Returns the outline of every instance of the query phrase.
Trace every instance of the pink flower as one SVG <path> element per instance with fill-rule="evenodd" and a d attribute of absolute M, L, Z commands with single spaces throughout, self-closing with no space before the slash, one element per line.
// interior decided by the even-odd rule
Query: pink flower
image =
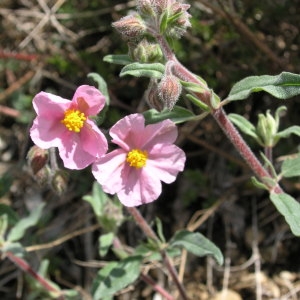
<path fill-rule="evenodd" d="M 93 121 L 89 117 L 89 116 L 98 114 L 103 108 L 105 104 L 105 98 L 94 86 L 83 85 L 78 87 L 71 101 L 49 93 L 41 92 L 34 97 L 33 102 L 33 106 L 37 114 L 30 131 L 30 135 L 34 143 L 42 149 L 47 149 L 53 147 L 58 147 L 60 157 L 63 161 L 65 167 L 71 169 L 82 169 L 93 163 L 96 159 L 105 154 L 108 148 L 107 141 L 105 137 Z"/>
<path fill-rule="evenodd" d="M 177 137 L 177 129 L 175 124 L 168 119 L 158 123 L 145 126 L 145 121 L 143 115 L 139 114 L 132 114 L 120 120 L 111 128 L 110 133 L 113 143 L 117 144 L 120 148 L 116 149 L 102 157 L 93 163 L 92 167 L 92 171 L 97 181 L 101 184 L 104 191 L 111 194 L 117 194 L 120 201 L 126 206 L 132 207 L 151 202 L 157 199 L 161 193 L 161 181 L 168 183 L 175 181 L 178 172 L 184 170 L 185 158 L 185 153 L 179 148 L 174 143 Z"/>

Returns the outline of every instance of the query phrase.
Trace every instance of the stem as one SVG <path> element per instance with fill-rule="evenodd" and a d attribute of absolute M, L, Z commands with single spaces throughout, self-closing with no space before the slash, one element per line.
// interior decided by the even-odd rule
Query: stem
<path fill-rule="evenodd" d="M 149 225 L 147 222 L 140 213 L 135 207 L 127 207 L 128 212 L 130 213 L 147 237 L 157 242 L 160 242 L 159 238 Z M 164 263 L 167 269 L 177 287 L 182 299 L 187 300 L 188 298 L 185 290 L 182 284 L 179 279 L 177 272 L 170 260 L 168 256 L 168 255 L 164 249 L 160 249 L 160 252 L 162 256 L 163 260 Z"/>
<path fill-rule="evenodd" d="M 211 113 L 223 131 L 246 162 L 258 178 L 263 181 L 264 178 L 273 178 L 270 174 L 263 166 L 251 150 L 234 126 L 227 116 L 225 112 L 221 107 L 216 109 L 212 108 L 210 101 L 210 91 L 208 87 L 204 86 L 203 82 L 194 74 L 182 65 L 177 59 L 175 55 L 164 37 L 160 35 L 156 34 L 154 36 L 159 44 L 163 52 L 166 59 L 174 62 L 173 71 L 176 76 L 183 80 L 198 84 L 206 90 L 202 93 L 195 94 L 199 99 L 201 101 L 207 105 L 212 109 Z M 284 193 L 278 183 L 274 186 L 273 186 L 267 184 L 269 191 L 277 193 Z"/>
<path fill-rule="evenodd" d="M 147 283 L 157 292 L 166 299 L 169 300 L 174 300 L 174 297 L 171 295 L 164 289 L 155 282 L 152 278 L 147 275 L 142 273 L 141 276 L 142 279 Z"/>
<path fill-rule="evenodd" d="M 241 136 L 237 130 L 227 116 L 225 112 L 222 108 L 218 109 L 214 110 L 212 114 L 215 119 L 223 131 L 235 147 L 236 149 L 244 159 L 246 163 L 247 163 L 254 173 L 259 179 L 263 180 L 263 178 L 273 178 L 262 165 L 246 143 Z M 270 193 L 272 190 L 276 193 L 281 193 L 283 192 L 280 186 L 277 184 L 274 186 L 269 186 Z"/>
<path fill-rule="evenodd" d="M 43 277 L 33 270 L 29 264 L 24 260 L 21 258 L 16 256 L 11 252 L 7 252 L 6 255 L 11 261 L 26 273 L 32 277 L 36 280 L 50 293 L 55 293 L 59 295 L 60 296 L 56 299 L 64 299 L 63 295 L 61 295 L 61 291 L 57 289 L 53 286 Z"/>

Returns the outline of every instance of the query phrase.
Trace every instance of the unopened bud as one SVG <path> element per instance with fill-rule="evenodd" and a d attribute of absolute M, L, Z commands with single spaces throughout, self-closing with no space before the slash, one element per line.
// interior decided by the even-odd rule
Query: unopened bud
<path fill-rule="evenodd" d="M 160 14 L 167 8 L 168 4 L 168 0 L 152 0 L 152 3 L 153 7 L 158 14 Z M 175 0 L 170 0 L 173 1 Z"/>
<path fill-rule="evenodd" d="M 68 173 L 65 171 L 61 170 L 57 170 L 52 179 L 51 186 L 55 192 L 59 195 L 61 195 L 66 192 L 68 184 Z"/>
<path fill-rule="evenodd" d="M 163 77 L 158 85 L 158 90 L 159 96 L 162 102 L 167 109 L 172 110 L 175 104 L 178 100 L 182 90 L 182 87 L 179 80 L 176 76 L 172 75 L 168 75 L 164 77 Z"/>
<path fill-rule="evenodd" d="M 270 114 L 269 109 L 266 114 L 267 115 L 261 114 L 259 114 L 258 119 L 259 117 L 258 122 L 256 130 L 259 137 L 262 142 L 263 146 L 268 147 L 273 147 L 274 145 L 274 138 L 277 133 L 278 129 L 278 125 L 276 121 L 272 115 Z"/>
<path fill-rule="evenodd" d="M 161 60 L 163 56 L 161 49 L 159 45 L 155 43 L 150 43 L 145 39 L 143 39 L 133 50 L 133 59 L 142 63 L 149 63 L 156 62 Z"/>
<path fill-rule="evenodd" d="M 48 150 L 42 149 L 35 145 L 31 147 L 27 154 L 28 164 L 31 169 L 33 174 L 35 175 L 36 174 L 47 164 L 49 155 L 48 152 Z"/>
<path fill-rule="evenodd" d="M 150 0 L 137 0 L 137 8 L 139 13 L 145 16 L 153 16 L 155 15 L 155 11 L 152 2 L 154 1 Z"/>
<path fill-rule="evenodd" d="M 146 26 L 141 17 L 137 14 L 131 14 L 120 19 L 120 20 L 113 23 L 111 24 L 126 38 L 130 38 L 128 39 L 134 38 L 138 38 L 142 36 L 146 31 Z"/>
<path fill-rule="evenodd" d="M 149 85 L 148 88 L 145 93 L 145 97 L 147 102 L 150 107 L 155 109 L 160 112 L 161 111 L 164 109 L 164 106 L 159 95 L 158 90 L 158 86 L 156 82 L 157 81 L 151 80 Z"/>
<path fill-rule="evenodd" d="M 191 15 L 186 11 L 190 8 L 190 4 L 184 4 L 174 1 L 168 9 L 168 19 L 166 29 L 166 34 L 172 37 L 179 38 L 186 32 L 187 28 L 191 26 L 190 19 Z"/>
<path fill-rule="evenodd" d="M 51 177 L 51 171 L 48 165 L 45 166 L 37 172 L 33 176 L 36 182 L 42 187 L 47 186 L 49 182 Z"/>

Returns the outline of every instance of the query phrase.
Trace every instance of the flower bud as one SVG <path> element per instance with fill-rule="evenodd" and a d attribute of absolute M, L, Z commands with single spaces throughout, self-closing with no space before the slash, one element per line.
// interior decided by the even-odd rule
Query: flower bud
<path fill-rule="evenodd" d="M 258 118 L 258 122 L 256 130 L 259 137 L 264 147 L 273 147 L 274 145 L 274 138 L 278 131 L 278 122 L 276 122 L 275 118 L 270 114 L 269 109 L 266 114 L 267 115 L 261 114 L 259 114 Z"/>
<path fill-rule="evenodd" d="M 161 49 L 159 45 L 155 43 L 150 43 L 145 39 L 144 39 L 133 49 L 132 53 L 133 59 L 142 63 L 149 63 L 156 62 L 161 60 L 163 56 Z"/>
<path fill-rule="evenodd" d="M 172 110 L 180 95 L 182 90 L 182 87 L 179 80 L 176 76 L 172 75 L 167 75 L 163 77 L 158 85 L 158 90 L 159 96 L 162 102 L 167 109 Z"/>
<path fill-rule="evenodd" d="M 120 19 L 120 20 L 113 23 L 111 24 L 126 38 L 130 38 L 128 39 L 134 38 L 138 38 L 142 36 L 146 31 L 146 26 L 141 17 L 137 14 L 131 14 Z"/>
<path fill-rule="evenodd" d="M 36 174 L 47 164 L 49 155 L 48 152 L 48 150 L 42 149 L 35 145 L 31 147 L 27 154 L 28 164 L 32 171 L 34 175 Z"/>
<path fill-rule="evenodd" d="M 189 20 L 191 16 L 187 11 L 190 7 L 190 5 L 186 4 L 182 4 L 178 2 L 174 1 L 168 9 L 168 17 L 166 29 L 166 33 L 167 35 L 172 37 L 179 38 L 186 32 L 187 28 L 191 26 L 190 20 Z"/>
<path fill-rule="evenodd" d="M 52 189 L 53 187 L 54 192 L 58 194 L 59 195 L 61 195 L 66 192 L 68 184 L 68 173 L 65 171 L 61 170 L 57 170 L 53 176 L 51 184 Z"/>
<path fill-rule="evenodd" d="M 137 7 L 138 11 L 141 15 L 148 16 L 153 16 L 155 15 L 155 11 L 152 2 L 154 1 L 150 0 L 137 0 Z"/>
<path fill-rule="evenodd" d="M 148 88 L 145 93 L 145 97 L 147 102 L 150 107 L 155 109 L 160 112 L 161 111 L 163 110 L 164 106 L 159 95 L 158 90 L 158 86 L 156 82 L 157 81 L 151 80 L 149 85 Z"/>

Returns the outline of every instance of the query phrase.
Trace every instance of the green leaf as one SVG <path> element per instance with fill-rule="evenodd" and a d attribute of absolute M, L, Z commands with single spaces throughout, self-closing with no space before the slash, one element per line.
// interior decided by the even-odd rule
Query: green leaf
<path fill-rule="evenodd" d="M 163 228 L 161 220 L 157 217 L 155 220 L 156 225 L 157 229 L 158 237 L 159 235 L 160 240 L 164 243 L 166 242 L 163 232 Z"/>
<path fill-rule="evenodd" d="M 83 197 L 83 201 L 84 200 L 90 203 L 92 207 L 94 212 L 97 217 L 101 217 L 103 215 L 104 211 L 105 205 L 108 199 L 106 194 L 104 192 L 99 184 L 95 181 L 93 185 L 92 191 L 92 195 L 87 195 Z"/>
<path fill-rule="evenodd" d="M 141 270 L 140 266 L 142 261 L 142 256 L 132 256 L 118 262 L 112 262 L 107 265 L 99 271 L 96 278 L 93 283 L 92 290 L 93 300 L 101 299 L 112 296 L 119 291 L 131 284 L 139 277 Z"/>
<path fill-rule="evenodd" d="M 110 102 L 110 100 L 107 86 L 106 82 L 100 74 L 96 73 L 90 73 L 86 76 L 89 78 L 91 78 L 98 84 L 98 88 L 105 97 L 106 99 L 106 105 L 108 106 Z"/>
<path fill-rule="evenodd" d="M 102 257 L 104 257 L 107 253 L 113 242 L 114 238 L 114 233 L 110 232 L 109 233 L 103 234 L 99 237 L 99 255 Z"/>
<path fill-rule="evenodd" d="M 228 101 L 241 100 L 246 99 L 251 93 L 256 92 L 264 91 L 279 99 L 287 99 L 300 94 L 300 75 L 292 73 L 286 72 L 282 72 L 281 74 L 274 76 L 267 75 L 257 76 L 251 76 L 243 79 L 235 84 L 231 90 L 227 99 Z"/>
<path fill-rule="evenodd" d="M 164 73 L 164 69 L 165 69 L 164 65 L 160 63 L 140 63 L 136 62 L 131 64 L 127 65 L 121 70 L 120 75 L 121 77 L 127 75 L 129 75 L 137 77 L 143 77 L 156 78 L 160 79 Z"/>
<path fill-rule="evenodd" d="M 6 232 L 8 225 L 8 218 L 7 214 L 1 214 L 0 217 L 0 247 L 2 247 L 3 242 L 4 244 Z"/>
<path fill-rule="evenodd" d="M 179 106 L 174 106 L 174 107 L 172 111 L 166 110 L 159 112 L 155 109 L 151 109 L 143 113 L 144 116 L 146 121 L 146 124 L 151 124 L 156 123 L 162 121 L 166 119 L 170 119 L 172 121 L 176 124 L 177 124 L 192 120 L 196 117 L 195 116 L 191 111 L 186 109 Z"/>
<path fill-rule="evenodd" d="M 42 211 L 45 205 L 45 203 L 40 203 L 37 207 L 30 212 L 29 216 L 26 217 L 17 222 L 15 226 L 9 232 L 7 240 L 11 242 L 13 242 L 17 241 L 23 237 L 27 229 L 37 224 L 42 214 Z"/>
<path fill-rule="evenodd" d="M 285 193 L 275 194 L 277 193 L 271 193 L 270 195 L 270 199 L 277 209 L 284 217 L 290 228 L 292 232 L 295 236 L 300 236 L 300 204 L 294 198 L 289 195 Z"/>
<path fill-rule="evenodd" d="M 291 177 L 295 177 L 300 176 L 300 156 L 299 154 L 296 158 L 292 158 L 284 160 L 282 164 L 281 170 L 281 174 L 282 176 L 287 178 Z"/>
<path fill-rule="evenodd" d="M 296 134 L 294 135 L 300 136 L 300 126 L 295 126 L 297 125 L 293 126 L 292 126 L 283 130 L 279 132 L 275 135 L 275 138 L 287 138 L 292 134 Z"/>
<path fill-rule="evenodd" d="M 106 55 L 105 57 L 104 55 L 103 61 L 116 64 L 123 65 L 131 64 L 134 61 L 128 56 L 130 55 Z"/>
<path fill-rule="evenodd" d="M 239 130 L 243 132 L 243 133 L 252 137 L 256 140 L 259 140 L 259 138 L 256 133 L 256 129 L 254 125 L 247 120 L 247 119 L 242 116 L 237 114 L 232 113 L 228 115 L 229 118 L 235 126 L 236 125 L 239 129 Z"/>
<path fill-rule="evenodd" d="M 184 247 L 187 251 L 192 253 L 197 256 L 201 257 L 209 255 L 212 255 L 218 263 L 218 264 L 223 265 L 223 256 L 219 248 L 209 240 L 200 233 L 191 232 L 186 230 L 178 231 L 171 240 L 168 246 L 175 247 Z"/>
<path fill-rule="evenodd" d="M 188 91 L 191 92 L 200 93 L 200 94 L 208 90 L 206 83 L 205 83 L 202 85 L 191 82 L 188 82 L 180 80 L 181 85 Z"/>
<path fill-rule="evenodd" d="M 20 257 L 24 257 L 25 253 L 25 249 L 23 247 L 20 243 L 16 242 L 17 243 L 5 243 L 1 250 L 3 253 L 7 252 L 11 252 L 16 256 Z"/>

